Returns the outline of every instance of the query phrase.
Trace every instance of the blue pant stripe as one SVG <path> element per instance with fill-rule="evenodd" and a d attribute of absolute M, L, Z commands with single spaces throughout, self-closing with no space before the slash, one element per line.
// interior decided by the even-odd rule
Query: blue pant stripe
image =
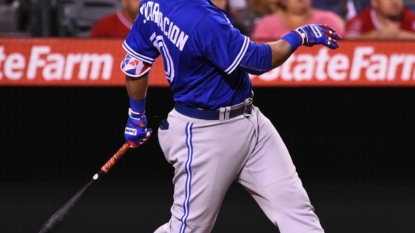
<path fill-rule="evenodd" d="M 186 178 L 185 191 L 185 197 L 183 205 L 184 211 L 182 218 L 181 217 L 182 224 L 180 228 L 180 233 L 184 233 L 186 229 L 186 222 L 189 215 L 190 209 L 191 186 L 192 176 L 192 172 L 191 167 L 193 156 L 192 133 L 192 129 L 193 123 L 187 123 L 186 126 L 186 143 L 188 150 L 188 157 L 185 166 L 186 174 L 187 174 Z"/>

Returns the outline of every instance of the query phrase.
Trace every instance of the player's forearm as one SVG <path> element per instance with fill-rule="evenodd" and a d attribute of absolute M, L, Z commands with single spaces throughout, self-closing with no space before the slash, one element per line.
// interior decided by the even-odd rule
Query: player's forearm
<path fill-rule="evenodd" d="M 128 96 L 135 100 L 140 100 L 145 98 L 146 96 L 148 85 L 148 75 L 144 75 L 144 76 L 138 78 L 134 78 L 127 75 L 126 78 L 126 85 Z"/>
<path fill-rule="evenodd" d="M 239 65 L 240 68 L 252 74 L 256 74 L 258 75 L 275 68 L 283 64 L 297 48 L 303 45 L 310 47 L 314 45 L 321 44 L 331 49 L 335 49 L 339 47 L 337 41 L 342 37 L 338 35 L 332 27 L 324 24 L 309 24 L 311 25 L 306 25 L 288 33 L 279 40 L 274 42 L 270 42 L 262 44 L 251 42 Z"/>
<path fill-rule="evenodd" d="M 277 40 L 279 41 L 271 42 L 266 43 L 271 47 L 272 55 L 272 60 L 271 64 L 272 68 L 275 68 L 281 65 L 289 58 L 292 53 L 292 49 L 290 45 L 287 41 L 283 40 Z"/>

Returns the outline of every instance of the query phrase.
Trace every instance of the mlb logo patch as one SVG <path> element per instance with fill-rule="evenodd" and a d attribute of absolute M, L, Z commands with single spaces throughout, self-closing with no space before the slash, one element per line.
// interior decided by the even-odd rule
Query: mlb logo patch
<path fill-rule="evenodd" d="M 123 61 L 121 63 L 121 70 L 127 75 L 133 77 L 139 77 L 143 75 L 148 72 L 151 67 L 152 66 L 148 64 L 134 57 L 133 57 L 129 54 L 127 54 Z"/>
<path fill-rule="evenodd" d="M 132 135 L 132 136 L 136 136 L 137 134 L 137 130 L 133 128 L 126 127 L 125 130 L 125 134 Z"/>

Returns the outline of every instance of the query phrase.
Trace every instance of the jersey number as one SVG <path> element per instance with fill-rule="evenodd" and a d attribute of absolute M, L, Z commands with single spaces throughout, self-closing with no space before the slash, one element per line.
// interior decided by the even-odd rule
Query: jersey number
<path fill-rule="evenodd" d="M 174 76 L 174 64 L 167 47 L 164 41 L 163 36 L 159 35 L 157 36 L 154 32 L 150 38 L 150 39 L 153 43 L 153 44 L 158 50 L 162 56 L 163 57 L 164 67 L 165 74 L 167 79 L 170 83 L 173 82 Z"/>

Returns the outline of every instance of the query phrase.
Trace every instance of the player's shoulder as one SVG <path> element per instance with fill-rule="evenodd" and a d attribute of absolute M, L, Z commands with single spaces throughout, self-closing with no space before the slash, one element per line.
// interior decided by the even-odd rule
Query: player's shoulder
<path fill-rule="evenodd" d="M 204 17 L 211 18 L 223 18 L 224 14 L 219 8 L 215 6 L 208 0 L 190 0 L 192 3 L 193 8 L 197 14 L 199 14 L 201 18 L 206 18 Z"/>
<path fill-rule="evenodd" d="M 140 4 L 140 13 L 144 15 L 147 13 L 150 15 L 157 11 L 163 12 L 163 15 L 169 17 L 170 19 L 175 18 L 186 19 L 192 19 L 186 22 L 191 25 L 196 23 L 205 17 L 210 18 L 223 17 L 223 14 L 220 9 L 213 5 L 213 3 L 208 0 L 142 0 Z"/>
<path fill-rule="evenodd" d="M 157 3 L 157 7 L 170 6 L 174 7 L 175 9 L 180 11 L 181 10 L 190 8 L 194 11 L 201 12 L 211 12 L 216 10 L 220 8 L 215 7 L 209 0 L 142 0 L 140 4 L 140 7 L 144 7 L 142 6 L 153 8 Z M 191 12 L 187 12 L 188 14 L 193 13 Z"/>
<path fill-rule="evenodd" d="M 215 6 L 208 0 L 184 0 L 185 4 L 181 5 L 177 5 L 176 12 L 180 12 L 177 14 L 175 14 L 176 18 L 181 18 L 177 21 L 182 21 L 182 25 L 185 20 L 185 28 L 191 29 L 192 33 L 190 34 L 198 34 L 198 31 L 203 30 L 218 30 L 218 25 L 224 25 L 233 23 L 232 17 Z M 198 30 L 192 30 L 196 28 Z"/>

